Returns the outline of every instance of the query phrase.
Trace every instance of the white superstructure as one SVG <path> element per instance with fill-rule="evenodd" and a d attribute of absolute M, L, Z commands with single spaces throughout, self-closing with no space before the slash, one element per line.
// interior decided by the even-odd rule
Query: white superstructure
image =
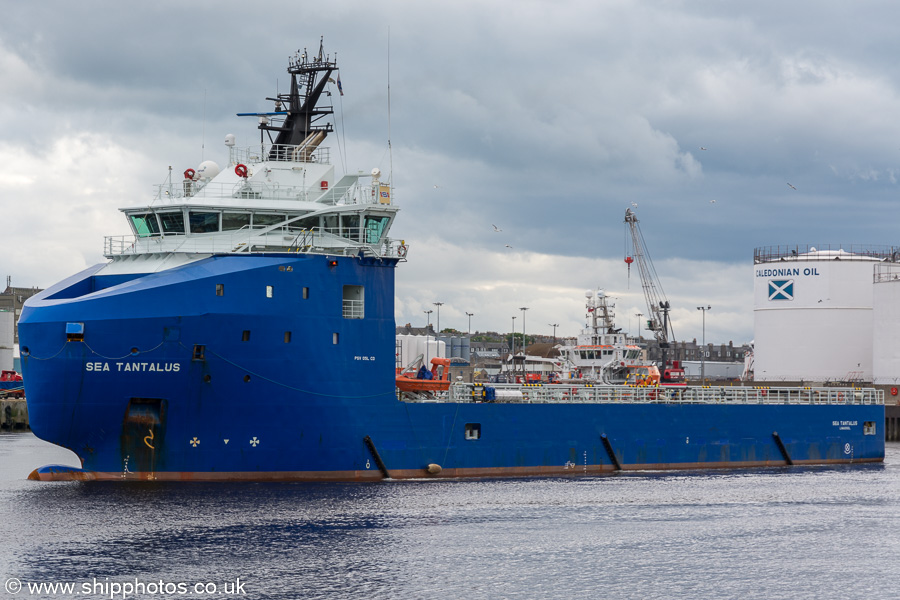
<path fill-rule="evenodd" d="M 559 346 L 560 355 L 565 361 L 563 379 L 580 378 L 607 383 L 633 383 L 635 379 L 650 375 L 658 384 L 659 372 L 657 368 L 643 360 L 641 348 L 631 340 L 614 325 L 614 305 L 603 290 L 587 290 L 585 294 L 586 325 L 577 338 L 576 345 Z"/>

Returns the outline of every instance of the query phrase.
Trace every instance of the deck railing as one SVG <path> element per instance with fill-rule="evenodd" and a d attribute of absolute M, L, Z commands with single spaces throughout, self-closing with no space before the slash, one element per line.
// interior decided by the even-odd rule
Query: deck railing
<path fill-rule="evenodd" d="M 406 248 L 401 241 L 387 238 L 378 244 L 369 244 L 357 241 L 366 231 L 362 228 L 351 228 L 355 231 L 344 230 L 341 235 L 318 229 L 297 229 L 286 226 L 270 230 L 244 228 L 231 232 L 191 235 L 178 234 L 156 235 L 139 237 L 134 235 L 106 236 L 104 240 L 104 256 L 168 253 L 207 253 L 211 254 L 256 252 L 277 253 L 308 253 L 317 254 L 362 255 L 384 258 L 405 258 Z"/>
<path fill-rule="evenodd" d="M 893 262 L 900 262 L 900 247 L 890 246 L 882 246 L 827 244 L 808 244 L 806 245 L 784 245 L 759 247 L 754 249 L 754 264 L 758 264 L 779 261 L 818 261 L 839 258 L 845 260 L 885 260 Z"/>
<path fill-rule="evenodd" d="M 540 384 L 527 385 L 511 384 L 475 384 L 458 382 L 451 385 L 447 393 L 428 397 L 424 395 L 403 397 L 408 401 L 455 402 L 480 402 L 546 404 L 550 403 L 605 404 L 661 403 L 666 404 L 734 404 L 757 405 L 787 404 L 798 405 L 884 405 L 884 391 L 871 388 L 809 388 L 786 387 L 781 388 L 732 386 L 722 387 L 674 387 L 652 386 Z"/>

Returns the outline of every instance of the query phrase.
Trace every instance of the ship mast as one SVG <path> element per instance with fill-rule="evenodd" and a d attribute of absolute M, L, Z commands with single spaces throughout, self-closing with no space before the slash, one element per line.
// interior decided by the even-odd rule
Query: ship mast
<path fill-rule="evenodd" d="M 320 46 L 317 56 L 311 58 L 305 48 L 301 54 L 295 54 L 290 60 L 287 70 L 290 74 L 290 92 L 285 94 L 277 94 L 275 98 L 266 98 L 276 103 L 274 115 L 285 115 L 283 122 L 273 123 L 267 118 L 260 118 L 259 129 L 268 133 L 272 145 L 268 160 L 289 160 L 297 147 L 304 148 L 304 155 L 308 157 L 333 129 L 333 124 L 325 119 L 334 113 L 332 105 L 317 107 L 322 94 L 331 95 L 324 91 L 333 71 L 337 68 L 337 63 L 324 54 L 323 40 L 320 40 Z M 277 133 L 272 140 L 272 132 Z"/>

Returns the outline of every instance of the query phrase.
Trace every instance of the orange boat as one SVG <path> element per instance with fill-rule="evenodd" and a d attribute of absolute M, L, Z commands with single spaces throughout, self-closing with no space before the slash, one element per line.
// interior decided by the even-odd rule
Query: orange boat
<path fill-rule="evenodd" d="M 432 368 L 429 372 L 424 364 L 423 355 L 421 355 L 396 377 L 396 387 L 402 392 L 422 393 L 448 390 L 450 383 L 449 374 L 450 359 L 436 357 L 431 359 Z"/>

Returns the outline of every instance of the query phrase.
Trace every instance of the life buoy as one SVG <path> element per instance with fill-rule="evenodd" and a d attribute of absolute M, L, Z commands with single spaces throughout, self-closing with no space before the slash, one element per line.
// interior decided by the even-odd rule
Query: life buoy
<path fill-rule="evenodd" d="M 405 244 L 401 244 L 398 248 L 397 252 L 398 256 L 402 258 L 406 256 L 408 251 L 408 247 Z"/>
<path fill-rule="evenodd" d="M 892 396 L 896 396 L 898 393 L 898 388 L 894 387 L 893 386 L 890 390 L 890 392 Z"/>
<path fill-rule="evenodd" d="M 186 179 L 193 180 L 196 174 L 195 170 L 191 168 L 189 168 L 184 171 L 184 178 Z"/>
<path fill-rule="evenodd" d="M 237 176 L 244 178 L 248 177 L 248 168 L 243 164 L 237 164 L 234 169 Z"/>
<path fill-rule="evenodd" d="M 844 400 L 844 395 L 842 392 L 838 392 L 837 397 L 837 398 L 839 402 L 843 402 Z"/>

